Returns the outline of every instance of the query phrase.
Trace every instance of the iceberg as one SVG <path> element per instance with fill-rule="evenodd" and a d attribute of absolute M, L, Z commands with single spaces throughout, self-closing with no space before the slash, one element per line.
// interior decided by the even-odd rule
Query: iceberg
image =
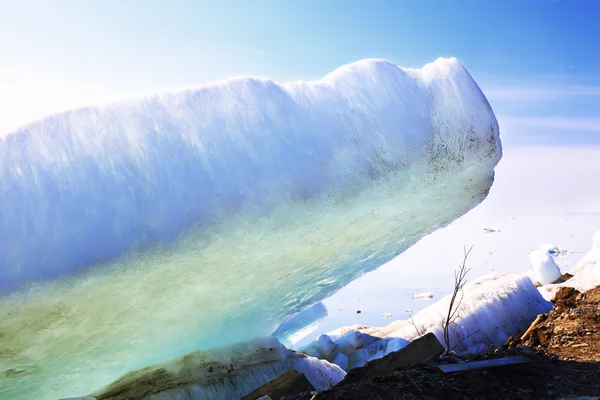
<path fill-rule="evenodd" d="M 52 399 L 92 393 L 130 371 L 197 351 L 232 345 L 268 335 L 283 323 L 365 273 L 392 259 L 425 235 L 447 224 L 482 202 L 492 185 L 495 167 L 502 155 L 498 125 L 489 103 L 466 69 L 455 59 L 439 59 L 419 69 L 402 68 L 383 60 L 364 60 L 341 67 L 318 81 L 280 84 L 265 79 L 238 78 L 183 91 L 157 94 L 145 98 L 64 112 L 30 124 L 0 139 L 0 399 Z M 277 339 L 285 342 L 297 327 Z"/>

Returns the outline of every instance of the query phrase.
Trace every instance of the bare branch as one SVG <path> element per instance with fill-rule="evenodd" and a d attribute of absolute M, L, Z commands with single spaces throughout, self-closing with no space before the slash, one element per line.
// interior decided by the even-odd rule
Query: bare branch
<path fill-rule="evenodd" d="M 419 338 L 423 336 L 424 336 L 425 332 L 423 325 L 421 328 L 417 327 L 416 323 L 415 323 L 412 315 L 410 313 L 409 315 L 409 323 L 414 327 L 417 334 L 418 339 Z"/>
<path fill-rule="evenodd" d="M 457 341 L 456 344 L 448 351 L 452 351 L 455 349 L 459 346 L 463 344 L 464 341 L 480 332 L 480 329 L 475 330 L 477 331 L 472 332 L 468 332 L 465 336 L 461 336 L 459 332 L 455 330 L 455 333 L 457 337 Z"/>
<path fill-rule="evenodd" d="M 450 301 L 446 317 L 442 317 L 442 327 L 444 339 L 444 343 L 446 348 L 445 355 L 446 355 L 460 344 L 466 339 L 473 335 L 469 334 L 462 338 L 457 332 L 457 344 L 452 348 L 450 348 L 450 328 L 458 319 L 460 315 L 460 311 L 464 298 L 463 288 L 467 282 L 466 277 L 471 269 L 467 267 L 467 260 L 474 246 L 472 246 L 468 249 L 464 247 L 464 256 L 463 261 L 457 270 L 454 271 L 454 289 Z"/>

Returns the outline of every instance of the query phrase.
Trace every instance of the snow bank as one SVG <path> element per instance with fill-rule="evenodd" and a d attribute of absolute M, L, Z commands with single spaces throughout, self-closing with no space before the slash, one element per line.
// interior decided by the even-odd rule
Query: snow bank
<path fill-rule="evenodd" d="M 457 346 L 457 334 L 466 339 L 454 349 L 460 353 L 483 353 L 503 345 L 508 337 L 525 330 L 538 314 L 549 311 L 552 305 L 542 297 L 528 276 L 524 275 L 491 274 L 471 282 L 465 286 L 458 318 L 452 328 L 450 344 L 451 348 Z M 330 347 L 346 355 L 349 360 L 349 368 L 359 366 L 375 358 L 379 358 L 393 351 L 397 351 L 420 335 L 432 331 L 443 344 L 443 332 L 441 326 L 442 315 L 447 315 L 450 299 L 449 295 L 419 312 L 409 321 L 396 321 L 385 327 L 375 328 L 361 326 L 349 327 L 320 337 L 318 341 L 307 346 L 307 349 L 318 347 L 318 342 L 325 341 L 324 336 L 331 342 Z M 335 359 L 336 352 L 332 351 L 322 358 L 330 360 Z"/>
<path fill-rule="evenodd" d="M 287 371 L 294 370 L 303 373 L 317 390 L 326 390 L 341 381 L 345 375 L 344 371 L 335 365 L 287 349 L 273 337 L 240 344 L 226 348 L 194 352 L 170 361 L 131 372 L 92 396 L 107 397 L 112 393 L 118 393 L 124 397 L 139 398 L 156 400 L 163 399 L 191 400 L 230 399 L 240 398 Z"/>
<path fill-rule="evenodd" d="M 160 94 L 134 101 L 66 112 L 44 119 L 0 139 L 0 333 L 0 366 L 25 372 L 9 379 L 0 373 L 0 396 L 14 400 L 55 398 L 89 392 L 130 371 L 200 349 L 231 344 L 271 334 L 284 321 L 320 301 L 364 273 L 382 265 L 432 231 L 453 221 L 484 199 L 493 181 L 493 169 L 502 155 L 497 122 L 487 100 L 463 66 L 454 59 L 440 59 L 420 69 L 404 69 L 383 60 L 365 60 L 339 68 L 319 81 L 279 84 L 265 79 L 239 78 L 180 92 Z"/>
<path fill-rule="evenodd" d="M 543 297 L 548 300 L 552 300 L 558 290 L 562 287 L 571 287 L 583 292 L 592 289 L 600 284 L 600 230 L 594 236 L 592 243 L 592 248 L 569 272 L 574 276 L 565 282 L 559 284 L 547 285 L 539 288 Z"/>
<path fill-rule="evenodd" d="M 471 282 L 464 287 L 464 295 L 459 312 L 459 316 L 452 330 L 450 345 L 452 349 L 457 343 L 457 335 L 466 339 L 454 350 L 460 353 L 482 353 L 503 345 L 508 337 L 518 333 L 527 328 L 533 319 L 540 313 L 547 312 L 552 305 L 544 300 L 527 275 L 501 274 L 490 274 Z M 450 294 L 438 302 L 422 310 L 415 315 L 411 324 L 406 325 L 390 334 L 413 340 L 417 336 L 415 325 L 420 331 L 433 332 L 443 344 L 443 334 L 440 315 L 446 315 L 450 299 Z"/>

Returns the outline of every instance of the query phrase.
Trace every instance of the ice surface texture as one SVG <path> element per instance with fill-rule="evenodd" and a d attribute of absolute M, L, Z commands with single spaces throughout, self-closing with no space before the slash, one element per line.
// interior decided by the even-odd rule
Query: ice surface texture
<path fill-rule="evenodd" d="M 345 372 L 336 365 L 289 350 L 274 338 L 261 338 L 228 347 L 190 353 L 167 362 L 147 367 L 130 373 L 94 394 L 98 398 L 105 398 L 117 394 L 119 399 L 130 398 L 140 398 L 140 394 L 145 394 L 144 399 L 153 400 L 205 400 L 238 399 L 287 371 L 294 370 L 304 374 L 314 387 L 319 390 L 329 389 L 344 378 Z"/>
<path fill-rule="evenodd" d="M 318 81 L 277 84 L 268 80 L 241 78 L 180 92 L 157 95 L 140 100 L 67 112 L 42 120 L 0 139 L 0 286 L 5 294 L 0 297 L 0 365 L 11 373 L 0 373 L 0 399 L 41 399 L 89 393 L 130 370 L 193 351 L 248 340 L 271 333 L 281 323 L 405 250 L 427 233 L 455 219 L 482 201 L 493 182 L 493 169 L 502 155 L 497 122 L 485 97 L 463 66 L 456 59 L 440 59 L 420 69 L 404 69 L 383 60 L 365 60 L 342 67 Z"/>

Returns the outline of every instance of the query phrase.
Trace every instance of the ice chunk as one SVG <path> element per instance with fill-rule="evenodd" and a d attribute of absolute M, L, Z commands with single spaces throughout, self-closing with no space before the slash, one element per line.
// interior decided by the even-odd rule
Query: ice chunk
<path fill-rule="evenodd" d="M 387 355 L 388 354 L 392 352 L 397 351 L 403 348 L 408 344 L 410 343 L 410 341 L 403 338 L 396 338 L 389 341 L 386 351 Z"/>
<path fill-rule="evenodd" d="M 348 348 L 353 350 L 358 348 L 363 347 L 373 342 L 376 338 L 374 337 L 359 331 L 350 331 L 338 337 L 334 336 L 335 338 L 335 343 L 339 346 L 344 349 Z"/>
<path fill-rule="evenodd" d="M 363 347 L 358 348 L 355 352 L 349 359 L 349 368 L 354 368 L 364 366 L 368 362 L 374 359 L 380 358 L 386 355 L 388 346 L 392 338 L 377 338 L 376 340 L 369 344 Z"/>
<path fill-rule="evenodd" d="M 540 248 L 530 253 L 529 256 L 531 263 L 533 267 L 534 279 L 543 285 L 549 284 L 554 282 L 562 275 L 554 259 L 549 253 L 547 248 Z"/>
<path fill-rule="evenodd" d="M 385 353 L 392 338 L 377 337 L 361 331 L 364 327 L 356 326 L 354 327 L 349 327 L 334 331 L 326 335 L 322 335 L 315 341 L 307 345 L 302 351 L 307 354 L 320 353 L 321 357 L 342 366 L 334 360 L 342 353 L 346 358 L 345 370 L 361 366 L 373 359 L 382 357 Z M 328 346 L 326 351 L 321 350 L 324 346 Z"/>
<path fill-rule="evenodd" d="M 359 276 L 387 262 L 427 234 L 459 217 L 485 198 L 493 181 L 493 169 L 502 155 L 497 122 L 487 100 L 466 70 L 454 59 L 440 59 L 420 69 L 404 69 L 383 60 L 365 60 L 339 68 L 320 81 L 279 84 L 263 79 L 239 78 L 184 91 L 155 95 L 139 100 L 66 112 L 36 122 L 0 139 L 0 302 L 0 366 L 26 371 L 9 379 L 0 373 L 0 396 L 14 400 L 55 398 L 88 393 L 129 371 L 201 349 L 231 344 L 271 334 L 281 323 L 330 295 Z"/>
<path fill-rule="evenodd" d="M 323 303 L 319 302 L 295 315 L 291 318 L 279 326 L 271 335 L 275 337 L 284 343 L 288 342 L 293 343 L 301 339 L 301 337 L 296 337 L 293 339 L 290 338 L 307 327 L 311 326 L 328 315 L 327 309 Z"/>
<path fill-rule="evenodd" d="M 348 358 L 344 353 L 340 352 L 338 352 L 333 359 L 332 362 L 333 363 L 339 366 L 342 370 L 347 370 L 348 366 Z"/>
<path fill-rule="evenodd" d="M 493 228 L 483 228 L 482 231 L 484 233 L 496 233 L 501 232 L 501 230 Z"/>
<path fill-rule="evenodd" d="M 314 347 L 318 352 L 321 356 L 321 358 L 328 359 L 329 355 L 336 351 L 338 347 L 327 334 L 321 334 L 318 338 L 315 343 Z"/>
<path fill-rule="evenodd" d="M 583 292 L 584 292 L 600 285 L 600 247 L 596 246 L 596 239 L 600 236 L 596 232 L 592 245 L 592 249 L 582 257 L 579 261 L 569 272 L 574 276 L 563 283 L 551 285 L 546 285 L 540 288 L 540 293 L 548 300 L 552 300 L 558 290 L 562 287 L 571 287 Z"/>
<path fill-rule="evenodd" d="M 287 349 L 274 338 L 266 338 L 225 348 L 194 352 L 173 360 L 129 373 L 96 393 L 95 396 L 104 398 L 116 393 L 123 398 L 138 398 L 140 393 L 153 393 L 147 399 L 229 399 L 240 398 L 287 371 L 294 370 L 303 373 L 314 387 L 319 390 L 328 389 L 342 380 L 345 375 L 344 371 L 337 366 Z"/>
<path fill-rule="evenodd" d="M 413 295 L 413 299 L 424 299 L 428 300 L 433 298 L 433 293 L 431 292 L 423 292 L 421 293 L 417 293 Z"/>

